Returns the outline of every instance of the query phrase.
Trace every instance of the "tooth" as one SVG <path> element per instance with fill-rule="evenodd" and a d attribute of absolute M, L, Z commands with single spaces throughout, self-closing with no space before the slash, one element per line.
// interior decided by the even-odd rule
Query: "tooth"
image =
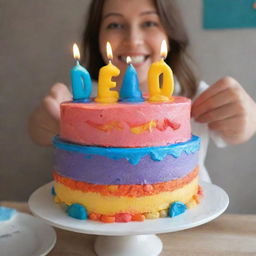
<path fill-rule="evenodd" d="M 132 62 L 135 63 L 143 62 L 145 58 L 143 57 L 145 56 L 135 56 L 131 57 Z"/>
<path fill-rule="evenodd" d="M 133 64 L 144 62 L 146 58 L 146 56 L 142 55 L 138 56 L 130 56 L 131 58 L 131 63 L 135 63 Z M 123 62 L 127 62 L 126 61 L 127 56 L 120 56 L 120 58 Z"/>

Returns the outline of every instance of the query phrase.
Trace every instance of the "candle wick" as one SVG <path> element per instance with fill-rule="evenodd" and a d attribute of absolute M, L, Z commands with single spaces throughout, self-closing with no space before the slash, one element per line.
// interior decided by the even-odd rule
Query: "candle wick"
<path fill-rule="evenodd" d="M 79 65 L 79 61 L 80 60 L 76 59 L 76 65 Z"/>
<path fill-rule="evenodd" d="M 112 64 L 112 62 L 110 58 L 109 60 L 109 64 Z"/>

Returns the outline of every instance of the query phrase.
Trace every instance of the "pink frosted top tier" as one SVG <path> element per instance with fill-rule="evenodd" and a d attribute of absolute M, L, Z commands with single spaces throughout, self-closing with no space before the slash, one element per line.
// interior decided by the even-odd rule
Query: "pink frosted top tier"
<path fill-rule="evenodd" d="M 78 144 L 89 145 L 95 145 L 109 147 L 140 147 L 161 146 L 188 141 L 191 137 L 190 115 L 191 103 L 190 99 L 183 97 L 173 97 L 174 101 L 166 103 L 151 103 L 146 101 L 141 103 L 125 103 L 103 104 L 94 102 L 88 103 L 81 103 L 65 102 L 61 104 L 60 137 L 64 140 Z"/>

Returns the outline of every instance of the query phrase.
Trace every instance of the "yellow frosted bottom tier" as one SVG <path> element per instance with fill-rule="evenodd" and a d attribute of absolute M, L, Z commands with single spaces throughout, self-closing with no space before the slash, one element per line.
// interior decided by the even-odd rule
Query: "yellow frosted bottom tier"
<path fill-rule="evenodd" d="M 114 215 L 118 213 L 129 213 L 133 214 L 140 213 L 146 213 L 159 212 L 168 209 L 173 202 L 178 201 L 188 204 L 195 194 L 196 196 L 198 192 L 198 176 L 189 183 L 180 188 L 170 192 L 162 192 L 158 194 L 147 196 L 136 197 L 114 196 L 104 196 L 99 193 L 89 192 L 86 193 L 78 190 L 73 190 L 62 184 L 56 182 L 54 186 L 57 197 L 57 201 L 61 203 L 65 203 L 67 205 L 76 204 L 80 204 L 86 207 L 88 213 L 95 213 L 105 215 Z"/>

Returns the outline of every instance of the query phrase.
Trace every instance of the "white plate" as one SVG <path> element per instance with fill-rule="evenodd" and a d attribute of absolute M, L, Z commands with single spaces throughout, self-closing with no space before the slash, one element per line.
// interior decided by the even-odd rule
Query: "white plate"
<path fill-rule="evenodd" d="M 54 203 L 51 193 L 51 189 L 53 185 L 53 181 L 43 186 L 34 192 L 29 199 L 29 207 L 34 214 L 53 226 L 67 230 L 82 233 L 101 235 L 114 236 L 140 235 L 173 232 L 190 228 L 201 225 L 210 221 L 217 217 L 225 211 L 229 203 L 229 199 L 227 194 L 224 190 L 217 186 L 209 183 L 201 183 L 204 195 L 200 204 L 196 207 L 185 212 L 185 213 L 174 218 L 161 218 L 153 220 L 146 220 L 143 222 L 115 223 L 109 223 L 109 224 L 88 220 L 79 220 L 69 217 L 60 206 Z"/>
<path fill-rule="evenodd" d="M 0 256 L 40 256 L 47 255 L 51 250 L 54 246 L 56 242 L 56 234 L 53 228 L 46 224 L 41 220 L 27 214 L 17 212 L 13 219 L 5 223 L 0 223 Z"/>

